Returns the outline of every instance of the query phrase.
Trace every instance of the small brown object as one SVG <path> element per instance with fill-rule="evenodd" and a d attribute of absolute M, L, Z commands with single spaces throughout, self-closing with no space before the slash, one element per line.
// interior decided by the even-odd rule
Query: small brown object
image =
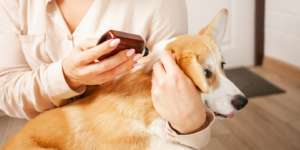
<path fill-rule="evenodd" d="M 146 48 L 145 43 L 141 36 L 124 32 L 113 30 L 109 30 L 109 31 L 102 35 L 97 44 L 98 45 L 110 39 L 114 39 L 119 38 L 120 40 L 120 42 L 118 46 L 112 51 L 98 58 L 99 61 L 114 55 L 118 53 L 120 51 L 128 49 L 135 49 L 135 53 L 141 53 L 143 57 L 148 55 L 149 51 L 147 47 Z"/>

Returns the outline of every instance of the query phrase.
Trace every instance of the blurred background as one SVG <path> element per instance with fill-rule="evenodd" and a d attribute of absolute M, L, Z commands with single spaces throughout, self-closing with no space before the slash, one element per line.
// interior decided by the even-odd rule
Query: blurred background
<path fill-rule="evenodd" d="M 235 117 L 231 119 L 216 120 L 212 127 L 212 132 L 210 141 L 204 150 L 300 150 L 300 0 L 186 0 L 188 9 L 189 31 L 190 34 L 196 34 L 209 23 L 221 9 L 227 8 L 229 12 L 228 28 L 221 48 L 226 63 L 225 67 L 228 78 L 234 82 L 243 92 L 248 97 L 249 103 L 245 108 L 236 113 Z M 0 147 L 28 121 L 22 119 L 10 118 L 0 111 L 1 122 L 0 123 Z"/>

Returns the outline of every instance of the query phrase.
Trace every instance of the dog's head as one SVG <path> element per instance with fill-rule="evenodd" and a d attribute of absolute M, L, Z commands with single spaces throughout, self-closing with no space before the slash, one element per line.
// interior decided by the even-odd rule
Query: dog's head
<path fill-rule="evenodd" d="M 223 70 L 225 62 L 221 55 L 221 51 L 219 45 L 221 45 L 226 29 L 227 25 L 228 11 L 225 9 L 219 13 L 209 25 L 200 31 L 198 35 L 184 35 L 178 36 L 170 40 L 161 42 L 153 47 L 153 54 L 152 58 L 160 58 L 154 55 L 160 55 L 161 53 L 156 51 L 164 50 L 170 53 L 176 53 L 177 62 L 179 66 L 188 77 L 192 80 L 202 93 L 201 94 L 203 102 L 213 111 L 218 118 L 231 118 L 234 116 L 234 112 L 243 108 L 248 102 L 244 95 L 226 76 Z M 150 59 L 150 61 L 158 61 L 154 59 Z"/>

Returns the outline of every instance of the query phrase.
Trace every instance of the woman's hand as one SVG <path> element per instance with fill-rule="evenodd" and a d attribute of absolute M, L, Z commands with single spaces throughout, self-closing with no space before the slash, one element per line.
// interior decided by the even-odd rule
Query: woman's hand
<path fill-rule="evenodd" d="M 192 81 L 186 76 L 178 66 L 170 54 L 164 53 L 161 57 L 161 62 L 156 63 L 153 67 L 152 86 L 152 96 L 153 104 L 157 112 L 164 118 L 169 121 L 170 125 L 176 130 L 182 134 L 187 134 L 192 133 L 200 129 L 206 120 L 206 115 L 205 108 L 200 95 L 200 91 L 196 87 Z"/>
<path fill-rule="evenodd" d="M 63 64 L 63 70 L 65 77 L 66 82 L 67 82 L 71 89 L 75 89 L 81 85 L 97 85 L 104 83 L 113 79 L 117 76 L 124 73 L 129 71 L 133 68 L 139 65 L 136 61 L 141 57 L 141 54 L 134 54 L 134 49 L 121 51 L 115 55 L 100 61 L 101 62 L 93 62 L 98 58 L 103 55 L 115 49 L 120 42 L 120 39 L 109 40 L 101 44 L 96 46 L 96 44 L 99 39 L 86 39 L 77 46 L 74 49 L 68 57 L 64 59 Z"/>

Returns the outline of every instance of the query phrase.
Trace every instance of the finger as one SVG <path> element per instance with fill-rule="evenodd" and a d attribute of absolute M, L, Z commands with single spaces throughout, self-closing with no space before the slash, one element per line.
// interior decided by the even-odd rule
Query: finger
<path fill-rule="evenodd" d="M 158 62 L 154 64 L 153 67 L 154 76 L 158 79 L 164 79 L 164 77 L 166 73 L 166 72 L 161 62 Z"/>
<path fill-rule="evenodd" d="M 151 79 L 152 85 L 152 89 L 158 85 L 158 82 L 154 74 L 154 72 L 152 72 L 152 81 Z"/>
<path fill-rule="evenodd" d="M 112 56 L 101 61 L 97 63 L 94 63 L 88 66 L 87 65 L 87 69 L 95 70 L 94 72 L 98 74 L 105 72 L 112 69 L 116 67 L 127 60 L 131 58 L 132 59 L 133 59 L 132 56 L 133 55 L 135 51 L 134 49 L 129 49 L 131 50 L 125 50 L 121 51 L 115 55 Z"/>
<path fill-rule="evenodd" d="M 179 68 L 178 66 L 170 54 L 166 53 L 163 53 L 161 57 L 161 60 L 164 67 L 167 73 L 168 72 L 173 72 L 178 70 Z"/>
<path fill-rule="evenodd" d="M 159 88 L 159 85 L 157 80 L 153 72 L 152 73 L 152 80 L 151 81 L 152 85 L 151 89 L 151 93 L 153 97 L 154 98 L 157 94 L 158 89 L 156 88 Z"/>
<path fill-rule="evenodd" d="M 115 49 L 120 42 L 120 40 L 119 39 L 115 39 L 113 40 L 109 40 L 103 43 L 93 47 L 80 53 L 79 60 L 81 61 L 78 63 L 83 64 L 87 64 L 95 60 L 105 54 L 106 54 Z"/>
<path fill-rule="evenodd" d="M 87 39 L 86 39 L 79 44 L 78 46 L 78 48 L 79 46 L 82 51 L 85 50 L 89 49 L 96 46 L 97 42 L 98 42 L 99 38 L 89 38 Z"/>
<path fill-rule="evenodd" d="M 139 54 L 134 54 L 136 55 L 131 56 L 129 59 L 115 67 L 110 70 L 107 71 L 100 74 L 98 75 L 104 78 L 111 79 L 113 79 L 117 76 L 127 72 L 134 68 L 134 64 L 135 65 L 138 63 L 135 61 L 133 61 L 133 57 Z"/>

